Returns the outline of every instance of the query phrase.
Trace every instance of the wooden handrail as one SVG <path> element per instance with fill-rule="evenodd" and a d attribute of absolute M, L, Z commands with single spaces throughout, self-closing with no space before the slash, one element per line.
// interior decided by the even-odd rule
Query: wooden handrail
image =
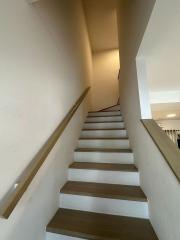
<path fill-rule="evenodd" d="M 21 198 L 34 178 L 37 173 L 46 159 L 48 155 L 53 148 L 59 138 L 76 111 L 86 96 L 90 88 L 89 86 L 83 93 L 73 106 L 69 111 L 65 117 L 61 122 L 53 133 L 34 158 L 29 165 L 24 171 L 23 173 L 17 182 L 11 190 L 4 198 L 1 203 L 0 210 L 0 217 L 7 219 L 11 214 L 15 208 Z"/>
<path fill-rule="evenodd" d="M 180 152 L 178 148 L 171 140 L 167 135 L 158 125 L 153 119 L 142 119 L 141 121 L 153 140 L 156 145 L 164 157 L 167 163 L 173 172 L 179 182 L 180 182 Z"/>

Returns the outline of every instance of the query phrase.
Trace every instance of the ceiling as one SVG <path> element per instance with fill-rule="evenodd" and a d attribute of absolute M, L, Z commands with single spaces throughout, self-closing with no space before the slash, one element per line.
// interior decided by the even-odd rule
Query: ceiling
<path fill-rule="evenodd" d="M 180 119 L 180 103 L 161 103 L 159 104 L 152 104 L 151 106 L 153 118 L 154 119 L 158 120 L 159 119 Z M 169 114 L 176 114 L 176 117 L 172 118 L 168 118 L 167 115 Z"/>
<path fill-rule="evenodd" d="M 91 44 L 93 52 L 116 49 L 118 48 L 118 35 L 117 22 L 116 7 L 117 1 L 115 0 L 85 0 L 83 1 L 84 5 L 85 13 L 87 21 L 88 30 Z"/>

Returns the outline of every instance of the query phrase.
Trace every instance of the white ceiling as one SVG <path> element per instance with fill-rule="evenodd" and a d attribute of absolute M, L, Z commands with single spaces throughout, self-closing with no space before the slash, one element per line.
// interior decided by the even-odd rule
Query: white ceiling
<path fill-rule="evenodd" d="M 117 49 L 118 47 L 118 37 L 117 22 L 116 7 L 117 1 L 115 0 L 84 0 L 84 6 L 88 29 L 91 43 L 92 49 L 93 52 L 113 49 Z"/>
<path fill-rule="evenodd" d="M 151 107 L 153 119 L 157 119 L 155 120 L 162 119 L 180 119 L 180 103 L 160 103 L 158 104 L 152 104 Z M 176 117 L 172 118 L 167 118 L 168 113 L 169 114 L 176 114 Z"/>

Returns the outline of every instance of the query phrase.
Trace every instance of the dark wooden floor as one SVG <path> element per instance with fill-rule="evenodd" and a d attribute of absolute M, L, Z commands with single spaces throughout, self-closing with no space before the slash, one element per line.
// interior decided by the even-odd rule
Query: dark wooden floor
<path fill-rule="evenodd" d="M 62 209 L 59 209 L 54 217 L 47 227 L 48 232 L 56 233 L 70 236 L 82 238 L 93 240 L 158 240 L 149 221 L 145 219 L 142 219 L 126 217 L 110 215 L 94 213 L 82 211 Z"/>
<path fill-rule="evenodd" d="M 131 186 L 112 184 L 96 183 L 80 182 L 72 181 L 68 181 L 61 190 L 61 193 L 87 196 L 100 197 L 104 198 L 121 199 L 125 200 L 140 201 L 145 202 L 148 200 L 147 199 L 140 187 L 135 186 Z"/>
<path fill-rule="evenodd" d="M 83 162 L 73 162 L 70 166 L 69 168 L 72 169 L 83 169 L 96 170 L 113 171 L 119 171 L 134 172 L 138 172 L 138 170 L 135 165 L 131 164 L 121 164 L 105 163 L 99 163 Z"/>

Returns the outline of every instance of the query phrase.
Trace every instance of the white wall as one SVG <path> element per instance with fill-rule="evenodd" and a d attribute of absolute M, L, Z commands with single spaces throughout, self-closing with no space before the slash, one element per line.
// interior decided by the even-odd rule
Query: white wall
<path fill-rule="evenodd" d="M 2 198 L 50 135 L 52 133 L 74 103 L 79 97 L 90 82 L 92 66 L 91 52 L 85 22 L 81 1 L 63 0 L 47 0 L 39 1 L 31 5 L 24 0 L 8 0 L 1 1 L 0 14 L 0 37 L 1 41 L 0 50 L 0 117 L 1 121 L 0 128 L 0 167 L 0 191 L 0 198 Z M 68 164 L 73 161 L 73 153 L 85 115 L 88 109 L 82 105 L 72 120 L 61 139 L 52 152 L 44 165 L 13 213 L 8 220 L 0 220 L 0 240 L 25 240 L 44 239 L 45 227 L 58 207 L 58 195 L 59 187 L 66 181 Z"/>
<path fill-rule="evenodd" d="M 121 0 L 119 6 L 119 29 L 121 61 L 121 85 L 120 92 L 121 110 L 124 116 L 135 158 L 136 164 L 138 166 L 140 173 L 141 186 L 146 194 L 149 201 L 150 219 L 157 234 L 158 234 L 159 240 L 175 240 L 180 239 L 180 230 L 179 226 L 180 218 L 180 212 L 179 208 L 180 194 L 179 183 L 170 168 L 147 132 L 140 122 L 141 114 L 139 94 L 136 65 L 136 58 L 138 51 L 141 42 L 152 10 L 155 2 L 154 0 Z"/>
<path fill-rule="evenodd" d="M 137 57 L 136 59 L 137 77 L 138 81 L 139 97 L 140 102 L 141 118 L 143 119 L 147 119 L 152 118 L 151 107 L 150 102 L 150 98 L 148 82 L 147 77 L 147 67 L 146 60 L 142 57 Z"/>
<path fill-rule="evenodd" d="M 117 104 L 118 98 L 119 98 L 119 94 L 118 87 L 119 89 L 118 74 L 120 65 L 119 60 L 119 50 L 117 49 L 115 50 L 110 50 L 99 52 L 93 53 L 93 67 L 92 88 L 91 95 L 92 101 L 92 110 L 96 111 Z"/>
<path fill-rule="evenodd" d="M 150 98 L 150 103 L 152 104 L 169 103 L 180 103 L 180 91 L 149 91 L 150 93 L 149 92 Z M 148 66 L 148 71 L 150 71 L 150 69 Z M 149 84 L 148 86 L 148 90 L 150 90 L 149 88 Z M 149 77 L 146 78 L 149 79 Z"/>
<path fill-rule="evenodd" d="M 146 59 L 148 76 L 149 90 L 151 93 L 151 103 L 164 102 L 180 102 L 180 80 L 179 82 L 180 74 L 179 70 L 180 52 L 180 30 L 178 26 L 180 19 L 180 1 L 178 0 L 168 1 L 170 0 L 156 0 L 156 6 L 154 10 L 142 41 L 139 51 L 139 55 L 143 55 Z"/>

